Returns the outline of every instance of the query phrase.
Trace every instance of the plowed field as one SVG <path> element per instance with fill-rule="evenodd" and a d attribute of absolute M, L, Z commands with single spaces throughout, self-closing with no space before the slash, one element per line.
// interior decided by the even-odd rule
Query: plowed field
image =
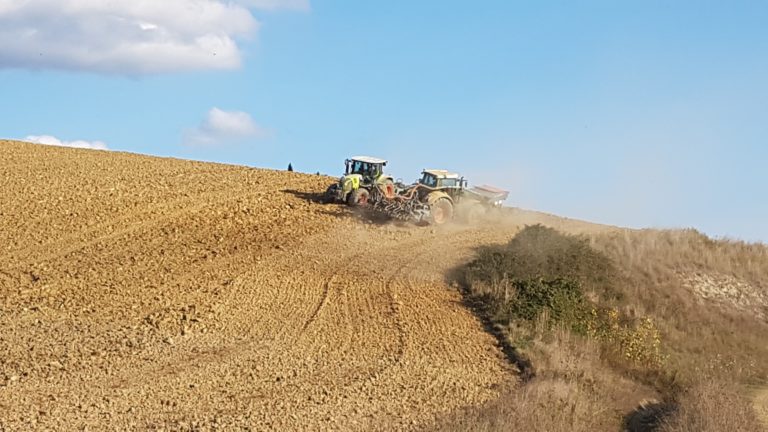
<path fill-rule="evenodd" d="M 315 204 L 311 199 L 329 184 L 326 177 L 106 152 L 77 150 L 0 141 L 0 430 L 157 430 L 249 429 L 254 430 L 398 430 L 428 426 L 438 415 L 495 398 L 500 386 L 516 378 L 493 340 L 461 302 L 460 295 L 446 283 L 446 273 L 469 257 L 477 245 L 507 241 L 522 223 L 533 222 L 531 215 L 497 221 L 492 226 L 432 228 L 369 223 L 340 206 Z"/>

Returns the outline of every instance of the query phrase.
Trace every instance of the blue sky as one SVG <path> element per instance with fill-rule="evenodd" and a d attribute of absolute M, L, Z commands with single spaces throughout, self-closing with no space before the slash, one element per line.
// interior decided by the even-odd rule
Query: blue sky
<path fill-rule="evenodd" d="M 462 172 L 474 183 L 490 183 L 511 190 L 509 204 L 577 218 L 632 227 L 694 227 L 711 235 L 768 242 L 768 169 L 768 3 L 761 1 L 609 1 L 359 2 L 288 0 L 244 0 L 226 4 L 217 0 L 170 0 L 155 7 L 118 6 L 110 11 L 89 9 L 86 0 L 32 0 L 40 9 L 14 8 L 12 0 L 0 1 L 0 137 L 13 138 L 49 135 L 60 141 L 98 141 L 115 150 L 283 169 L 290 161 L 297 170 L 339 175 L 344 157 L 362 153 L 389 158 L 393 175 L 414 181 L 422 167 L 445 168 Z M 102 25 L 117 16 L 124 17 L 112 24 Z"/>

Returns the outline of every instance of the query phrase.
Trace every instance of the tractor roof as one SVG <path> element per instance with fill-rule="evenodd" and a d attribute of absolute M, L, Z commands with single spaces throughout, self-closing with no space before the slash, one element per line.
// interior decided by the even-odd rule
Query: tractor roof
<path fill-rule="evenodd" d="M 366 163 L 375 164 L 386 164 L 387 162 L 386 160 L 378 158 L 367 156 L 355 156 L 350 159 L 352 160 Z"/>
<path fill-rule="evenodd" d="M 443 178 L 447 178 L 456 179 L 460 178 L 459 174 L 447 171 L 448 170 L 431 169 L 427 169 L 423 172 L 436 176 L 434 177 Z"/>

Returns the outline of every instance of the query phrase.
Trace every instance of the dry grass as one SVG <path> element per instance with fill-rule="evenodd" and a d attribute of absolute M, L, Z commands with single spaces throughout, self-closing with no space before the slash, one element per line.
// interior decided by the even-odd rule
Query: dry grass
<path fill-rule="evenodd" d="M 595 272 L 579 272 L 572 262 L 529 254 L 518 260 L 527 264 L 538 262 L 536 268 L 520 267 L 529 277 L 542 267 L 548 272 L 575 269 L 575 274 L 558 274 L 580 279 L 589 300 L 604 307 L 603 311 L 615 311 L 625 320 L 653 323 L 652 344 L 642 344 L 663 353 L 665 363 L 640 364 L 627 361 L 610 349 L 611 339 L 600 338 L 589 332 L 586 337 L 553 326 L 544 315 L 533 325 L 511 321 L 501 323 L 502 333 L 531 360 L 537 375 L 534 380 L 509 390 L 498 400 L 484 407 L 456 414 L 439 425 L 440 430 L 502 431 L 507 430 L 558 431 L 628 430 L 637 431 L 660 430 L 667 432 L 708 431 L 763 431 L 744 389 L 747 384 L 764 384 L 768 373 L 768 321 L 768 249 L 765 245 L 723 240 L 712 240 L 695 231 L 626 230 L 590 234 L 589 246 L 612 262 L 614 267 L 597 266 L 593 268 L 616 270 L 616 275 L 601 273 L 596 283 L 583 277 Z M 481 294 L 506 301 L 510 295 L 508 278 L 515 273 L 504 271 L 484 280 L 479 273 L 471 274 Z M 495 267 L 504 268 L 516 260 L 504 260 L 485 251 L 497 263 L 479 270 L 488 271 Z M 551 251 L 564 250 L 569 257 L 579 249 L 548 246 L 545 241 L 543 248 Z M 640 417 L 627 417 L 642 401 Z M 630 418 L 641 420 L 633 425 L 626 423 Z M 612 328 L 613 320 L 601 320 Z M 599 261 L 589 259 L 590 266 Z"/>
<path fill-rule="evenodd" d="M 690 388 L 679 400 L 679 406 L 676 412 L 664 421 L 658 431 L 662 432 L 753 432 L 762 430 L 762 426 L 759 421 L 753 408 L 748 399 L 743 396 L 740 389 L 728 382 L 709 381 L 704 383 L 700 383 Z"/>
<path fill-rule="evenodd" d="M 594 342 L 576 335 L 569 331 L 560 329 L 554 331 L 544 330 L 541 324 L 537 326 L 537 335 L 527 353 L 537 368 L 537 377 L 530 382 L 508 390 L 499 399 L 480 408 L 465 411 L 446 419 L 437 426 L 436 431 L 522 431 L 561 432 L 615 431 L 621 429 L 624 415 L 635 407 L 639 399 L 653 399 L 657 394 L 651 389 L 635 382 L 604 366 L 599 353 L 599 348 Z"/>
<path fill-rule="evenodd" d="M 768 346 L 765 342 L 768 326 L 765 320 L 766 305 L 761 303 L 763 298 L 768 298 L 768 246 L 723 240 L 714 241 L 692 230 L 678 231 L 643 230 L 596 236 L 591 239 L 592 246 L 602 251 L 617 263 L 622 272 L 621 290 L 625 295 L 621 302 L 622 311 L 628 315 L 653 317 L 660 329 L 670 353 L 669 367 L 678 373 L 679 378 L 692 382 L 703 373 L 731 381 L 743 383 L 762 382 L 768 374 Z"/>
<path fill-rule="evenodd" d="M 750 395 L 752 399 L 754 407 L 757 413 L 758 417 L 761 421 L 766 429 L 768 429 L 768 386 L 760 386 L 755 388 L 751 389 Z"/>
<path fill-rule="evenodd" d="M 584 392 L 572 383 L 558 379 L 538 380 L 516 391 L 509 392 L 493 403 L 477 411 L 464 413 L 450 422 L 440 425 L 437 430 L 449 432 L 454 431 L 475 431 L 480 432 L 503 431 L 560 432 L 605 430 L 604 426 L 594 414 L 602 410 L 599 399 Z"/>

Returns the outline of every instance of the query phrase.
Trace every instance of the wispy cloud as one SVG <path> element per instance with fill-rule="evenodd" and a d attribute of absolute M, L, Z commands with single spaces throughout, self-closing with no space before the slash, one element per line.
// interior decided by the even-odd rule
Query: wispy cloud
<path fill-rule="evenodd" d="M 310 4 L 309 0 L 237 0 L 238 3 L 257 9 L 270 10 L 283 10 L 306 11 L 310 11 Z"/>
<path fill-rule="evenodd" d="M 240 0 L 236 1 L 214 0 L 114 0 L 106 1 L 84 0 L 0 0 L 0 68 L 62 69 L 114 74 L 136 75 L 193 70 L 230 69 L 239 67 L 241 63 L 240 42 L 256 35 L 259 26 L 250 9 L 275 10 L 309 10 L 309 2 L 304 0 Z"/>
<path fill-rule="evenodd" d="M 104 142 L 98 141 L 87 141 L 83 140 L 67 141 L 61 140 L 53 136 L 47 135 L 32 135 L 25 137 L 23 141 L 39 144 L 56 146 L 78 148 L 87 149 L 108 150 L 107 146 Z"/>
<path fill-rule="evenodd" d="M 206 117 L 199 126 L 186 132 L 184 139 L 184 144 L 192 146 L 212 146 L 232 143 L 242 141 L 249 138 L 256 139 L 267 137 L 267 131 L 256 123 L 253 119 L 250 114 L 240 111 L 227 111 L 214 107 L 208 112 Z"/>

